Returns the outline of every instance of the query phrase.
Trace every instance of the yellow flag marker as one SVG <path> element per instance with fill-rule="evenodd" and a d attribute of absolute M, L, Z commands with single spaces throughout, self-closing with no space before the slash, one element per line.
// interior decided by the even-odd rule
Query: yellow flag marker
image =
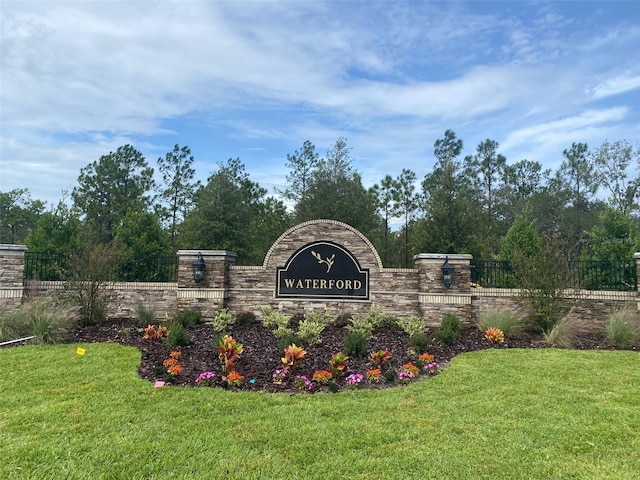
<path fill-rule="evenodd" d="M 80 355 L 84 355 L 86 351 L 84 348 L 78 347 L 77 346 L 76 353 L 76 354 Z"/>

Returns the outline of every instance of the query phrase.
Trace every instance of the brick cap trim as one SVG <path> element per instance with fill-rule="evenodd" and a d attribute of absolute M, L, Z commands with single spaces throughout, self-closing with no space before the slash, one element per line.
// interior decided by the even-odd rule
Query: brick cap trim
<path fill-rule="evenodd" d="M 24 254 L 24 253 L 27 249 L 28 248 L 24 245 L 10 244 L 0 244 L 0 253 L 5 254 Z"/>
<path fill-rule="evenodd" d="M 421 253 L 414 256 L 414 260 L 440 260 L 444 261 L 447 257 L 450 261 L 465 260 L 470 260 L 474 257 L 470 254 L 452 254 L 430 253 Z"/>
<path fill-rule="evenodd" d="M 381 259 L 376 249 L 366 236 L 365 236 L 359 231 L 350 225 L 339 221 L 327 219 L 316 219 L 299 224 L 287 230 L 273 243 L 266 255 L 264 260 L 263 265 L 266 268 L 269 263 L 270 258 L 277 245 L 293 232 L 299 229 L 309 227 L 307 226 L 322 224 L 332 224 L 350 231 L 360 237 L 371 250 L 375 257 L 375 259 L 379 269 L 383 268 Z"/>

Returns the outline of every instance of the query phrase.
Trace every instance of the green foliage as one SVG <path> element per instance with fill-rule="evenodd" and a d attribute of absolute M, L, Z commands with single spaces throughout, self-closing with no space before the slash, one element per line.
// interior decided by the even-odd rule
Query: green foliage
<path fill-rule="evenodd" d="M 431 341 L 428 336 L 424 333 L 417 333 L 410 337 L 410 342 L 411 346 L 414 350 L 418 354 L 427 352 L 431 345 Z"/>
<path fill-rule="evenodd" d="M 155 323 L 156 319 L 156 314 L 153 308 L 138 301 L 134 309 L 134 315 L 136 322 L 137 326 L 142 327 Z"/>
<path fill-rule="evenodd" d="M 185 345 L 189 343 L 191 336 L 182 324 L 178 322 L 172 322 L 167 325 L 168 330 L 168 334 L 163 342 L 168 349 L 173 349 L 178 348 Z"/>
<path fill-rule="evenodd" d="M 530 220 L 527 211 L 517 215 L 513 223 L 501 241 L 501 248 L 499 258 L 501 260 L 511 260 L 517 255 L 523 255 L 529 257 L 539 254 L 542 248 L 542 241 L 537 231 L 535 220 Z"/>
<path fill-rule="evenodd" d="M 236 322 L 235 323 L 239 325 L 247 325 L 252 324 L 257 322 L 256 314 L 250 311 L 244 311 L 238 313 L 236 318 Z"/>
<path fill-rule="evenodd" d="M 108 242 L 114 238 L 117 230 L 122 224 L 128 211 L 143 212 L 150 204 L 148 193 L 154 186 L 153 173 L 153 168 L 149 167 L 143 155 L 130 145 L 124 145 L 88 165 L 81 170 L 78 180 L 78 186 L 73 189 L 72 196 L 74 204 L 85 217 L 87 222 L 92 228 L 100 242 Z"/>
<path fill-rule="evenodd" d="M 96 325 L 103 322 L 107 319 L 108 311 L 111 301 L 109 280 L 115 268 L 120 252 L 115 242 L 107 244 L 88 245 L 84 244 L 81 250 L 69 256 L 69 277 L 64 283 L 65 290 L 72 304 L 78 308 L 79 322 L 80 326 L 87 326 Z"/>
<path fill-rule="evenodd" d="M 235 318 L 232 314 L 231 315 L 225 307 L 217 313 L 213 320 L 210 324 L 214 327 L 214 330 L 218 332 L 222 332 L 226 330 L 228 326 L 233 324 L 235 322 Z"/>
<path fill-rule="evenodd" d="M 292 344 L 300 344 L 301 340 L 294 332 L 286 328 L 281 329 L 277 329 L 274 334 L 278 340 L 278 345 L 281 350 L 283 350 L 288 346 Z"/>
<path fill-rule="evenodd" d="M 312 322 L 320 324 L 326 326 L 330 323 L 331 317 L 330 313 L 324 309 L 315 309 L 305 312 L 305 319 Z"/>
<path fill-rule="evenodd" d="M 368 342 L 369 338 L 361 331 L 357 330 L 349 332 L 345 335 L 344 341 L 345 347 L 345 351 L 347 355 L 358 358 L 364 358 L 368 351 Z"/>
<path fill-rule="evenodd" d="M 446 314 L 443 319 L 440 327 L 437 328 L 435 332 L 436 339 L 443 345 L 450 345 L 454 340 L 460 336 L 461 330 L 461 323 L 458 317 L 453 314 Z"/>
<path fill-rule="evenodd" d="M 175 245 L 175 237 L 178 230 L 178 226 L 192 207 L 196 190 L 200 185 L 200 181 L 194 181 L 195 171 L 192 167 L 194 159 L 188 146 L 181 147 L 176 143 L 172 152 L 168 152 L 164 158 L 160 157 L 157 162 L 163 181 L 158 199 L 161 203 L 159 210 L 162 219 L 168 226 L 172 245 Z"/>
<path fill-rule="evenodd" d="M 361 175 L 353 170 L 350 150 L 344 138 L 339 138 L 334 145 L 329 148 L 325 157 L 315 163 L 305 160 L 310 168 L 304 174 L 302 170 L 295 170 L 292 175 L 304 180 L 304 186 L 300 185 L 298 189 L 301 194 L 294 208 L 296 221 L 300 222 L 322 218 L 329 218 L 347 223 L 360 231 L 367 236 L 372 236 L 378 227 L 379 220 L 376 213 L 376 199 L 374 194 L 363 187 Z M 299 166 L 291 165 L 294 169 Z"/>
<path fill-rule="evenodd" d="M 175 322 L 179 323 L 185 327 L 185 328 L 189 328 L 195 324 L 201 323 L 202 319 L 202 315 L 201 311 L 188 309 L 177 313 L 175 318 Z"/>
<path fill-rule="evenodd" d="M 8 192 L 0 192 L 0 239 L 2 239 L 2 243 L 10 243 L 15 244 L 24 242 L 37 223 L 38 219 L 44 210 L 45 204 L 39 200 L 32 200 L 28 189 L 14 189 Z"/>
<path fill-rule="evenodd" d="M 400 327 L 412 338 L 416 337 L 417 335 L 424 334 L 426 327 L 424 320 L 422 318 L 415 316 L 408 317 L 399 320 Z"/>
<path fill-rule="evenodd" d="M 71 210 L 64 201 L 60 201 L 56 208 L 39 216 L 37 222 L 29 235 L 24 241 L 30 252 L 40 252 L 64 254 L 69 254 L 77 250 L 80 239 L 81 222 L 77 214 Z"/>
<path fill-rule="evenodd" d="M 271 307 L 267 306 L 261 306 L 259 308 L 263 316 L 262 323 L 266 328 L 272 329 L 287 329 L 290 321 L 290 317 L 283 315 L 280 311 L 276 310 Z"/>
<path fill-rule="evenodd" d="M 529 320 L 532 329 L 536 332 L 540 333 L 549 331 L 553 326 L 569 309 L 563 293 L 567 287 L 567 262 L 563 252 L 555 242 L 546 241 L 538 254 L 528 256 L 516 254 L 511 264 L 521 287 L 520 299 L 531 309 L 531 316 Z"/>
<path fill-rule="evenodd" d="M 389 315 L 385 315 L 381 309 L 371 307 L 373 308 L 368 309 L 365 318 L 367 322 L 371 325 L 374 330 L 380 328 L 388 326 L 393 327 L 398 326 L 398 320 L 394 317 Z"/>
<path fill-rule="evenodd" d="M 594 226 L 588 233 L 590 238 L 589 247 L 585 256 L 595 260 L 604 261 L 615 261 L 633 258 L 635 252 L 640 250 L 640 232 L 637 220 L 634 220 L 630 215 L 619 210 L 607 209 L 600 216 L 600 225 Z"/>
<path fill-rule="evenodd" d="M 566 348 L 572 348 L 573 344 L 573 335 L 569 323 L 564 319 L 555 323 L 551 329 L 543 333 L 545 341 L 548 344 L 555 347 Z"/>
<path fill-rule="evenodd" d="M 628 348 L 640 345 L 640 323 L 638 317 L 638 313 L 630 308 L 619 310 L 613 312 L 607 316 L 605 327 L 605 337 L 608 344 L 617 348 Z"/>
<path fill-rule="evenodd" d="M 351 324 L 346 327 L 350 333 L 356 333 L 360 335 L 367 341 L 372 338 L 373 332 L 373 326 L 368 315 L 363 317 L 355 317 L 351 319 Z"/>
<path fill-rule="evenodd" d="M 302 320 L 299 325 L 297 337 L 303 342 L 309 345 L 313 345 L 321 343 L 320 335 L 325 327 L 325 324 L 311 320 Z"/>
<path fill-rule="evenodd" d="M 490 328 L 495 328 L 500 329 L 506 338 L 517 338 L 522 334 L 523 326 L 521 319 L 516 314 L 510 310 L 504 309 L 498 310 L 490 310 L 482 313 L 477 322 L 477 327 L 481 332 L 485 332 Z"/>
<path fill-rule="evenodd" d="M 48 297 L 37 297 L 25 301 L 17 311 L 0 315 L 0 341 L 8 341 L 35 335 L 34 343 L 48 344 L 61 342 L 68 331 L 76 325 L 75 310 Z"/>
<path fill-rule="evenodd" d="M 154 275 L 158 272 L 156 264 L 144 260 L 157 257 L 170 255 L 171 251 L 168 235 L 162 228 L 156 215 L 146 212 L 130 210 L 126 214 L 116 232 L 116 238 L 120 247 L 128 253 L 119 262 L 119 278 L 125 281 L 155 281 Z"/>
<path fill-rule="evenodd" d="M 478 242 L 474 236 L 480 218 L 486 218 L 482 213 L 480 204 L 474 196 L 471 183 L 458 158 L 462 150 L 463 143 L 452 130 L 446 130 L 444 138 L 436 141 L 434 145 L 434 154 L 437 160 L 433 170 L 424 177 L 422 188 L 425 216 L 415 222 L 415 238 L 419 239 L 416 245 L 418 252 L 437 252 L 450 253 L 470 252 L 477 258 L 486 258 L 476 247 Z"/>
<path fill-rule="evenodd" d="M 250 180 L 240 159 L 236 158 L 219 165 L 219 169 L 208 178 L 207 184 L 198 189 L 195 195 L 194 207 L 186 216 L 180 228 L 179 244 L 189 248 L 213 248 L 237 252 L 239 264 L 252 265 L 259 264 L 273 242 L 289 225 L 286 208 L 282 202 L 272 198 L 266 198 L 267 190 Z"/>

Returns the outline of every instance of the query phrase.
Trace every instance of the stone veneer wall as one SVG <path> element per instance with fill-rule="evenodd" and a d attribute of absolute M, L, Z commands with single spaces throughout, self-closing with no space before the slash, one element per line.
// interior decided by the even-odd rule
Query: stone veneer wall
<path fill-rule="evenodd" d="M 114 282 L 106 285 L 106 289 L 112 300 L 110 304 L 109 313 L 110 318 L 126 319 L 134 317 L 136 307 L 140 304 L 154 311 L 157 319 L 161 320 L 176 314 L 177 308 L 177 300 L 176 295 L 177 283 L 173 282 Z M 46 281 L 26 280 L 25 285 L 25 297 L 32 297 L 43 295 L 53 296 L 57 295 L 65 296 L 64 283 L 59 281 Z"/>
<path fill-rule="evenodd" d="M 235 313 L 250 311 L 258 314 L 260 305 L 268 305 L 290 315 L 316 309 L 327 310 L 334 317 L 341 314 L 359 315 L 374 307 L 388 314 L 403 318 L 414 315 L 422 317 L 429 326 L 438 326 L 446 313 L 453 313 L 466 323 L 473 323 L 483 312 L 505 308 L 526 315 L 518 300 L 518 290 L 472 288 L 470 280 L 470 255 L 419 254 L 415 258 L 415 268 L 402 269 L 384 268 L 377 252 L 368 239 L 355 229 L 343 223 L 329 220 L 315 220 L 298 225 L 288 230 L 273 244 L 261 266 L 236 266 L 236 253 L 215 250 L 179 250 L 178 283 L 113 283 L 108 286 L 114 301 L 111 316 L 118 318 L 130 317 L 139 303 L 154 308 L 159 319 L 187 309 L 200 310 L 205 319 L 211 319 L 224 307 Z M 275 298 L 276 269 L 283 266 L 296 250 L 309 243 L 321 240 L 333 241 L 343 246 L 351 252 L 363 268 L 369 269 L 370 287 L 370 300 L 299 300 Z M 48 295 L 63 292 L 63 282 L 22 281 L 25 246 L 0 244 L 0 308 L 6 311 L 19 307 L 24 295 Z M 638 309 L 640 298 L 637 292 L 605 292 L 567 291 L 567 298 L 574 302 L 568 319 L 585 331 L 601 328 L 607 313 L 614 309 L 630 306 Z M 443 286 L 441 268 L 446 258 L 455 267 L 454 284 L 448 289 Z M 200 256 L 206 261 L 204 281 L 194 283 L 191 264 Z M 635 257 L 640 275 L 640 252 Z"/>

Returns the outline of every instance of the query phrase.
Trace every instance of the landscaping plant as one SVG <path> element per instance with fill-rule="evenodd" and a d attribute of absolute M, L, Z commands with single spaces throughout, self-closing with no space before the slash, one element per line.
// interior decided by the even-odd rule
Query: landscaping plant
<path fill-rule="evenodd" d="M 460 336 L 461 323 L 457 316 L 453 314 L 446 314 L 443 319 L 440 327 L 437 328 L 435 332 L 436 337 L 439 342 L 444 345 L 450 345 L 454 340 Z"/>
<path fill-rule="evenodd" d="M 284 355 L 281 359 L 285 369 L 292 370 L 296 370 L 301 366 L 303 359 L 307 352 L 301 347 L 292 344 L 284 349 Z"/>
<path fill-rule="evenodd" d="M 331 374 L 332 378 L 336 379 L 342 376 L 346 370 L 349 357 L 345 353 L 339 352 L 332 356 L 329 362 Z"/>
<path fill-rule="evenodd" d="M 486 332 L 488 329 L 493 328 L 500 329 L 503 333 L 504 337 L 511 338 L 517 338 L 522 334 L 523 328 L 522 322 L 516 314 L 510 310 L 506 309 L 501 309 L 483 312 L 477 322 L 478 329 L 482 332 Z"/>
<path fill-rule="evenodd" d="M 484 336 L 490 342 L 494 344 L 504 342 L 504 334 L 502 330 L 494 327 L 490 327 L 485 331 Z"/>
<path fill-rule="evenodd" d="M 140 302 L 136 304 L 134 311 L 134 315 L 136 322 L 139 327 L 143 327 L 147 325 L 155 323 L 156 319 L 156 315 L 154 310 L 150 307 Z"/>
<path fill-rule="evenodd" d="M 637 312 L 628 308 L 615 311 L 608 315 L 605 324 L 605 336 L 607 343 L 611 346 L 618 348 L 629 348 L 640 344 L 640 325 Z"/>
<path fill-rule="evenodd" d="M 235 368 L 235 363 L 243 351 L 243 345 L 239 343 L 229 335 L 225 335 L 220 338 L 215 346 L 215 348 L 218 353 L 218 357 L 221 363 L 223 374 L 230 374 Z"/>

